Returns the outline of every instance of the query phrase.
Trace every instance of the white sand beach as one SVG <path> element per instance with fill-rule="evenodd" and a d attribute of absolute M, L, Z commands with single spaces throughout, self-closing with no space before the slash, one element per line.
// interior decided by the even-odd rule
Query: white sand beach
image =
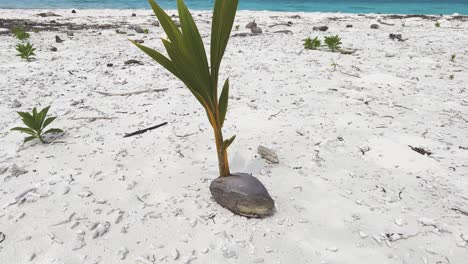
<path fill-rule="evenodd" d="M 29 41 L 37 48 L 35 60 L 28 62 L 17 57 L 15 47 L 20 41 L 0 29 L 0 75 L 0 264 L 36 263 L 40 264 L 193 263 L 207 264 L 238 263 L 294 264 L 298 263 L 357 264 L 395 263 L 414 264 L 467 264 L 468 255 L 468 19 L 461 17 L 409 17 L 324 13 L 294 13 L 238 11 L 234 25 L 240 25 L 232 34 L 251 32 L 244 26 L 254 19 L 263 30 L 261 35 L 231 37 L 221 71 L 221 79 L 230 78 L 231 86 L 229 107 L 224 129 L 225 136 L 238 135 L 228 152 L 232 171 L 251 173 L 263 182 L 276 202 L 276 214 L 264 219 L 250 219 L 234 215 L 213 201 L 208 186 L 218 173 L 213 133 L 204 111 L 182 83 L 130 43 L 128 39 L 142 39 L 146 45 L 163 51 L 160 39 L 165 37 L 162 28 L 154 25 L 155 18 L 150 10 L 76 10 L 53 10 L 57 17 L 40 17 L 35 14 L 51 10 L 0 10 L 0 25 L 11 19 L 27 19 L 33 24 L 60 30 L 32 32 Z M 24 135 L 9 129 L 23 124 L 16 112 L 49 106 L 51 115 L 59 117 L 52 125 L 66 131 L 46 144 L 34 141 L 23 144 Z M 356 51 L 349 55 L 325 50 L 304 50 L 304 38 L 338 35 L 342 38 L 343 48 Z M 193 11 L 205 43 L 209 43 L 211 11 Z M 270 164 L 256 153 L 259 144 L 272 149 L 279 155 L 279 164 Z M 138 136 L 123 138 L 124 134 L 162 123 L 167 125 Z M 149 30 L 149 34 L 137 34 L 129 25 L 137 25 Z M 404 41 L 390 40 L 390 33 L 401 34 Z M 432 155 L 422 155 L 409 146 L 430 151 Z M 328 31 L 314 31 L 313 26 L 328 26 Z M 139 60 L 142 64 L 123 64 L 130 59 Z M 379 29 L 370 29 L 371 24 L 379 24 Z M 269 26 L 290 21 L 290 25 Z M 56 44 L 55 35 L 64 41 Z"/>

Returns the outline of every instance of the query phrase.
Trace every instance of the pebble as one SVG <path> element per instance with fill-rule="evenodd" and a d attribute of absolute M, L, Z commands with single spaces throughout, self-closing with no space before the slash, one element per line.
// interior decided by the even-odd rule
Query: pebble
<path fill-rule="evenodd" d="M 264 263 L 264 258 L 257 258 L 253 260 L 253 263 Z"/>
<path fill-rule="evenodd" d="M 78 196 L 82 198 L 89 197 L 94 194 L 90 191 L 88 190 L 84 190 L 86 191 L 83 191 L 79 193 L 78 192 Z"/>
<path fill-rule="evenodd" d="M 12 107 L 10 108 L 20 108 L 22 105 L 19 101 L 15 99 L 10 106 Z"/>
<path fill-rule="evenodd" d="M 334 247 L 329 247 L 325 249 L 332 252 L 337 252 L 339 249 L 338 248 L 333 246 Z"/>
<path fill-rule="evenodd" d="M 78 250 L 84 247 L 86 244 L 84 240 L 84 236 L 85 232 L 80 230 L 81 231 L 78 231 L 76 236 L 72 243 L 72 250 Z"/>
<path fill-rule="evenodd" d="M 422 217 L 424 218 L 420 218 L 419 217 L 418 222 L 424 226 L 434 226 L 434 228 L 437 224 L 438 223 L 434 220 L 429 218 Z"/>
<path fill-rule="evenodd" d="M 105 222 L 103 223 L 99 223 L 95 228 L 93 231 L 92 236 L 93 239 L 97 238 L 103 235 L 108 232 L 109 229 L 111 224 L 109 222 Z"/>
<path fill-rule="evenodd" d="M 373 24 L 369 27 L 372 29 L 378 29 L 379 27 L 379 25 L 377 24 Z"/>
<path fill-rule="evenodd" d="M 271 247 L 266 246 L 264 249 L 266 253 L 270 253 L 274 251 Z"/>
<path fill-rule="evenodd" d="M 369 236 L 367 234 L 361 231 L 359 232 L 359 236 L 363 239 L 367 238 Z"/>
<path fill-rule="evenodd" d="M 261 28 L 257 26 L 251 28 L 251 32 L 255 34 L 261 34 L 263 32 Z"/>
<path fill-rule="evenodd" d="M 398 226 L 402 226 L 407 224 L 407 222 L 405 220 L 397 218 L 397 219 L 394 220 L 394 223 Z"/>
<path fill-rule="evenodd" d="M 180 255 L 179 251 L 177 249 L 173 249 L 171 253 L 173 260 L 175 260 L 179 259 Z"/>
<path fill-rule="evenodd" d="M 390 57 L 388 58 L 392 57 L 396 57 L 398 54 L 396 52 L 388 51 L 385 53 L 385 57 Z"/>
<path fill-rule="evenodd" d="M 117 253 L 117 254 L 121 260 L 124 260 L 127 256 L 129 252 L 129 250 L 127 248 L 123 247 L 119 249 Z"/>

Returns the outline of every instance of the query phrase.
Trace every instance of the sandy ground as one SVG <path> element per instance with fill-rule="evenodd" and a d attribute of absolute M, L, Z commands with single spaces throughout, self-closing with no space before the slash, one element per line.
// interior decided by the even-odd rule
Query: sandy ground
<path fill-rule="evenodd" d="M 212 132 L 203 110 L 182 84 L 128 42 L 127 38 L 142 39 L 146 45 L 161 49 L 162 28 L 150 25 L 154 20 L 149 10 L 80 10 L 73 16 L 70 10 L 55 10 L 61 17 L 37 17 L 38 10 L 0 10 L 0 18 L 16 18 L 48 21 L 114 25 L 131 35 L 117 34 L 114 28 L 77 30 L 70 37 L 65 31 L 31 33 L 30 41 L 38 48 L 36 61 L 26 62 L 15 56 L 18 41 L 8 34 L 0 37 L 0 263 L 81 263 L 345 263 L 466 264 L 468 257 L 468 43 L 468 22 L 440 18 L 441 28 L 436 28 L 432 20 L 417 18 L 381 20 L 390 25 L 378 24 L 379 15 L 318 14 L 311 13 L 292 18 L 292 13 L 257 12 L 239 11 L 235 24 L 241 27 L 232 33 L 247 32 L 245 25 L 254 18 L 264 31 L 263 35 L 231 38 L 221 73 L 232 82 L 230 106 L 224 131 L 226 136 L 238 135 L 230 150 L 231 170 L 255 174 L 265 185 L 276 202 L 277 213 L 264 220 L 239 218 L 212 201 L 208 188 L 210 181 L 218 175 Z M 52 105 L 51 113 L 59 117 L 53 125 L 67 131 L 50 144 L 22 143 L 24 135 L 8 130 L 22 123 L 15 112 Z M 326 51 L 305 51 L 302 46 L 304 37 L 336 35 L 343 37 L 343 47 L 357 49 L 357 53 L 346 55 Z M 280 164 L 269 164 L 255 153 L 259 144 L 274 149 L 280 157 Z M 197 17 L 205 42 L 209 42 L 210 12 L 199 11 Z M 167 121 L 168 125 L 140 136 L 123 138 L 124 134 Z M 163 92 L 150 92 L 128 96 L 108 96 L 98 92 L 121 93 L 166 88 Z M 149 28 L 150 34 L 138 34 L 127 28 L 129 24 Z M 390 41 L 389 33 L 402 33 L 406 42 Z M 422 147 L 432 152 L 432 156 L 422 155 L 409 147 Z M 313 31 L 312 26 L 329 25 L 328 32 Z M 141 60 L 145 65 L 123 65 L 129 59 Z M 292 27 L 268 25 L 292 21 Z M 291 30 L 293 34 L 272 33 L 278 30 Z M 54 42 L 57 34 L 64 43 Z M 380 29 L 369 29 L 376 22 Z M 449 60 L 454 52 L 456 56 L 454 63 Z"/>

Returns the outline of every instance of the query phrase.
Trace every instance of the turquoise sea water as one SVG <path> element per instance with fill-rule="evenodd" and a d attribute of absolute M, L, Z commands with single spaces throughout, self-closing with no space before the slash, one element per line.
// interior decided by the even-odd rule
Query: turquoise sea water
<path fill-rule="evenodd" d="M 387 13 L 410 14 L 451 14 L 456 13 L 468 15 L 468 0 L 365 0 L 240 0 L 240 5 L 239 9 L 246 10 L 258 10 L 304 12 L 335 12 L 358 13 Z M 86 9 L 145 9 L 150 7 L 146 0 L 0 0 L 0 8 L 63 8 Z M 213 0 L 186 0 L 187 5 L 192 9 L 206 10 L 212 8 Z M 165 8 L 174 9 L 176 0 L 160 0 L 157 2 Z"/>

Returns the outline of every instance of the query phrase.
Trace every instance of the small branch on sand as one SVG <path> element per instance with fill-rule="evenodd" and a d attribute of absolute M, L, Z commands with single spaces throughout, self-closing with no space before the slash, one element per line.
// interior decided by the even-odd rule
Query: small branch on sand
<path fill-rule="evenodd" d="M 292 23 L 290 22 L 286 23 L 277 23 L 269 26 L 271 29 L 271 27 L 280 26 L 292 26 Z"/>
<path fill-rule="evenodd" d="M 168 88 L 165 88 L 161 89 L 150 89 L 139 91 L 132 92 L 118 93 L 111 93 L 99 91 L 95 91 L 98 93 L 107 96 L 125 96 L 136 95 L 149 92 L 162 92 L 168 90 Z"/>
<path fill-rule="evenodd" d="M 466 216 L 468 216 L 468 211 L 465 211 L 458 208 L 449 208 L 452 210 L 462 214 Z"/>
<path fill-rule="evenodd" d="M 111 120 L 116 118 L 114 117 L 74 117 L 70 119 L 73 120 L 80 120 L 84 119 L 88 120 L 92 122 L 96 120 Z"/>
<path fill-rule="evenodd" d="M 267 119 L 270 120 L 274 117 L 275 117 L 281 113 L 283 112 L 282 108 L 280 111 L 275 114 L 271 115 L 269 115 L 271 116 Z"/>
<path fill-rule="evenodd" d="M 340 71 L 341 73 L 346 75 L 358 78 L 362 78 L 361 77 L 359 74 L 355 74 L 342 71 Z"/>
<path fill-rule="evenodd" d="M 396 25 L 392 23 L 388 23 L 384 22 L 380 19 L 378 19 L 377 22 L 383 25 L 392 26 Z"/>
<path fill-rule="evenodd" d="M 145 133 L 148 131 L 164 126 L 168 124 L 168 122 L 164 122 L 164 123 L 159 124 L 145 129 L 136 131 L 131 133 L 128 133 L 124 135 L 124 138 L 133 136 Z"/>

